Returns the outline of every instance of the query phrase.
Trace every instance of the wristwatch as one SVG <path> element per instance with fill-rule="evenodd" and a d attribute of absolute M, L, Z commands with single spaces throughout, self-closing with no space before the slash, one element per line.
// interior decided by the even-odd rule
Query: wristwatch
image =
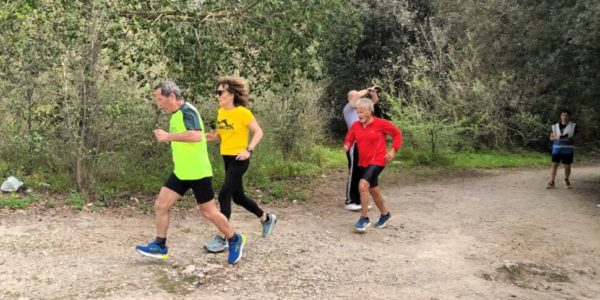
<path fill-rule="evenodd" d="M 251 147 L 247 147 L 246 150 L 247 151 L 251 154 L 252 154 L 253 150 Z"/>

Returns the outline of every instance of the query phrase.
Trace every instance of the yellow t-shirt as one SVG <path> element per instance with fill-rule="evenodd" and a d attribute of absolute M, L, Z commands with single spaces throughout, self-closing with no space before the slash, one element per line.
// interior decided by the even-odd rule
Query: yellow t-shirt
<path fill-rule="evenodd" d="M 218 109 L 217 123 L 216 125 L 218 134 L 220 138 L 220 151 L 221 155 L 237 155 L 248 147 L 249 131 L 248 125 L 254 118 L 252 112 L 243 106 L 239 106 L 228 110 L 221 108 Z"/>

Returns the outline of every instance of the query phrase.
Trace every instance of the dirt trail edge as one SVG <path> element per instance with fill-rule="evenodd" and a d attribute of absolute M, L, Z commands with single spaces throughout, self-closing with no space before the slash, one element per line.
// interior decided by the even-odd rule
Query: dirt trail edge
<path fill-rule="evenodd" d="M 121 211 L 100 213 L 54 210 L 38 213 L 0 210 L 0 299 L 266 299 L 539 299 L 600 299 L 600 206 L 600 164 L 573 167 L 572 190 L 564 189 L 560 170 L 555 190 L 545 190 L 548 169 L 483 171 L 473 171 L 475 176 L 452 176 L 448 179 L 408 184 L 384 172 L 381 180 L 385 198 L 394 218 L 386 229 L 369 228 L 365 234 L 354 233 L 352 227 L 359 214 L 343 210 L 342 199 L 344 184 L 342 172 L 323 178 L 331 184 L 315 189 L 313 199 L 307 202 L 265 206 L 281 217 L 272 237 L 260 239 L 260 223 L 250 214 L 235 207 L 232 220 L 236 229 L 247 234 L 249 243 L 239 264 L 233 267 L 226 265 L 226 254 L 207 254 L 201 247 L 215 233 L 209 224 L 199 218 L 196 210 L 178 210 L 172 215 L 169 235 L 170 259 L 164 262 L 142 257 L 134 251 L 134 246 L 153 239 L 154 221 L 153 215 Z M 377 210 L 371 210 L 370 215 L 375 222 L 378 217 Z"/>

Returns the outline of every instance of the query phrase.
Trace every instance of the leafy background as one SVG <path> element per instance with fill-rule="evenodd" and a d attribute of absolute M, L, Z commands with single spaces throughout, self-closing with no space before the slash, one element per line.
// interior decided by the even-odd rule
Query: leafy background
<path fill-rule="evenodd" d="M 346 165 L 338 145 L 346 130 L 340 116 L 347 91 L 377 84 L 384 87 L 378 113 L 396 123 L 404 132 L 406 141 L 400 156 L 408 164 L 458 164 L 457 153 L 513 153 L 521 151 L 547 152 L 549 124 L 557 121 L 559 108 L 569 108 L 581 128 L 576 142 L 582 150 L 597 150 L 600 133 L 600 18 L 600 1 L 491 0 L 473 1 L 312 0 L 290 1 L 265 0 L 209 1 L 97 1 L 19 0 L 0 3 L 0 116 L 0 176 L 23 175 L 31 185 L 48 182 L 54 191 L 104 200 L 125 193 L 154 192 L 171 170 L 169 146 L 154 142 L 151 129 L 165 126 L 168 117 L 155 108 L 150 89 L 161 79 L 175 80 L 183 89 L 184 98 L 198 107 L 208 127 L 215 121 L 217 105 L 213 96 L 215 79 L 223 75 L 245 76 L 251 84 L 251 108 L 267 134 L 259 146 L 248 176 L 251 185 L 282 195 L 282 181 L 318 173 L 329 167 Z M 211 147 L 217 183 L 221 173 L 217 147 Z M 300 191 L 292 191 L 296 198 L 306 198 Z"/>

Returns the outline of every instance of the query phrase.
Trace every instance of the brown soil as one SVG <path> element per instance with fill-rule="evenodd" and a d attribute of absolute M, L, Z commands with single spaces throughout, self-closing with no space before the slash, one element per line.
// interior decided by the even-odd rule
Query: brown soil
<path fill-rule="evenodd" d="M 172 215 L 169 234 L 170 260 L 164 262 L 142 257 L 134 251 L 134 245 L 147 242 L 153 238 L 154 222 L 152 215 L 128 208 L 96 212 L 59 209 L 16 211 L 0 210 L 0 299 L 183 299 L 368 299 L 600 299 L 600 206 L 600 165 L 575 166 L 572 177 L 573 190 L 565 190 L 560 179 L 555 190 L 545 190 L 548 169 L 477 171 L 449 173 L 423 180 L 385 170 L 380 183 L 394 219 L 386 229 L 369 228 L 365 234 L 354 233 L 352 227 L 359 214 L 343 210 L 344 173 L 328 174 L 314 190 L 310 201 L 265 205 L 281 217 L 272 237 L 261 239 L 259 222 L 250 214 L 236 207 L 232 220 L 236 229 L 247 234 L 249 243 L 239 264 L 233 267 L 226 265 L 226 254 L 207 254 L 201 247 L 214 233 L 212 226 L 200 218 L 196 210 L 178 209 Z M 369 215 L 375 222 L 379 213 L 373 208 Z"/>

